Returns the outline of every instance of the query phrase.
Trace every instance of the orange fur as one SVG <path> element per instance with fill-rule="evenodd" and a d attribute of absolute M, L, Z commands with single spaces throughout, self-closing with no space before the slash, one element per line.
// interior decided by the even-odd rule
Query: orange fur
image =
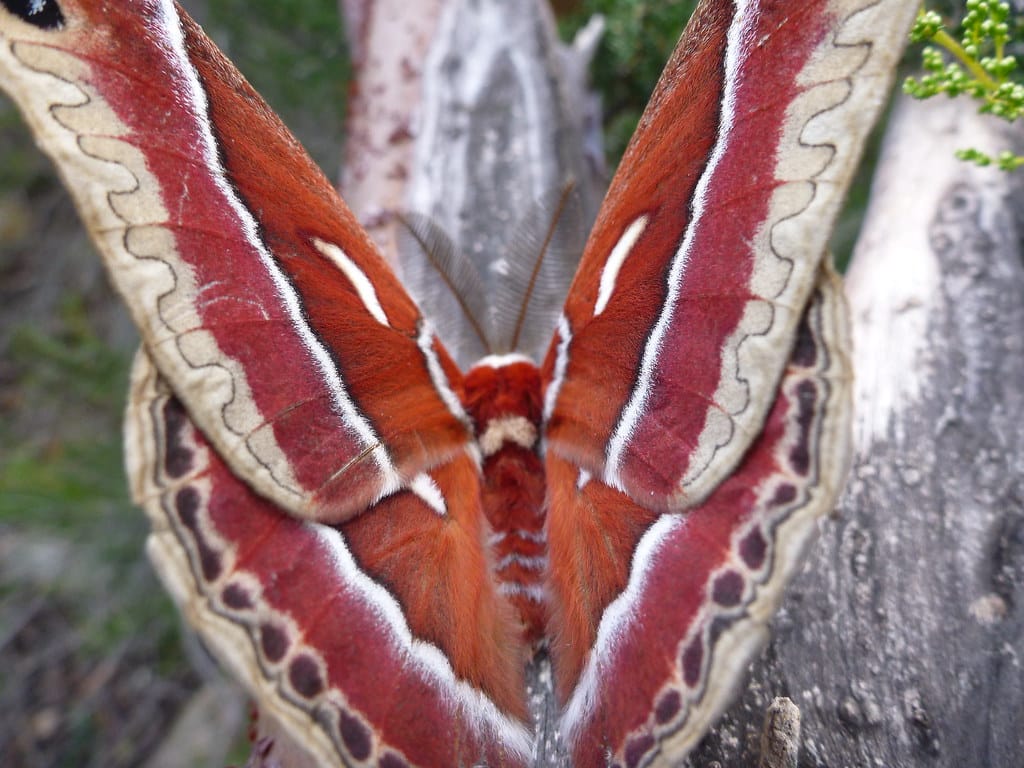
<path fill-rule="evenodd" d="M 549 452 L 546 460 L 549 500 L 548 532 L 550 612 L 549 634 L 558 695 L 564 702 L 574 686 L 596 639 L 598 625 L 604 609 L 624 588 L 628 580 L 631 557 L 642 534 L 659 517 L 657 513 L 638 506 L 627 497 L 602 483 L 592 480 L 581 489 L 577 488 L 578 468 Z"/>
<path fill-rule="evenodd" d="M 496 368 L 478 365 L 467 373 L 464 383 L 464 404 L 476 423 L 478 436 L 489 422 L 494 419 L 512 415 L 526 417 L 531 423 L 540 426 L 542 407 L 540 372 L 533 363 L 521 362 Z"/>
<path fill-rule="evenodd" d="M 493 547 L 493 557 L 500 567 L 495 574 L 497 580 L 511 590 L 540 590 L 543 586 L 545 569 L 528 566 L 545 559 L 544 526 L 545 477 L 543 464 L 537 453 L 537 444 L 527 447 L 506 441 L 496 453 L 485 458 L 483 469 L 483 509 L 494 531 L 505 535 Z M 471 370 L 465 378 L 464 403 L 474 422 L 478 437 L 484 433 L 492 422 L 514 416 L 523 417 L 533 425 L 539 436 L 542 404 L 539 371 L 534 364 L 523 362 L 497 367 L 479 366 Z M 509 598 L 518 611 L 525 639 L 531 643 L 540 642 L 544 636 L 547 620 L 546 600 L 539 601 L 524 591 L 513 592 Z"/>
<path fill-rule="evenodd" d="M 430 473 L 447 501 L 447 515 L 441 516 L 408 491 L 386 498 L 367 513 L 342 527 L 359 565 L 389 589 L 399 601 L 414 635 L 437 646 L 449 659 L 457 676 L 480 688 L 502 710 L 525 721 L 526 715 L 523 673 L 526 650 L 518 637 L 513 611 L 493 586 L 484 539 L 487 533 L 482 513 L 479 475 L 470 457 L 463 455 Z"/>

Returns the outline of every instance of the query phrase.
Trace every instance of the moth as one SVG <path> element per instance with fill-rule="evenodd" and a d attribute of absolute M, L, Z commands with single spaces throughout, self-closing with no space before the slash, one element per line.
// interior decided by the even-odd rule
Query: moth
<path fill-rule="evenodd" d="M 126 432 L 128 473 L 135 497 L 153 521 L 148 553 L 186 619 L 316 765 L 527 766 L 538 749 L 526 702 L 526 672 L 538 650 L 550 666 L 558 737 L 571 766 L 670 766 L 680 762 L 721 712 L 764 638 L 783 589 L 841 488 L 847 460 L 850 374 L 841 290 L 824 257 L 827 236 L 871 123 L 879 111 L 916 4 L 901 0 L 705 0 L 682 35 L 607 193 L 542 359 L 509 350 L 462 370 L 336 192 L 258 95 L 172 0 L 0 0 L 0 83 L 18 104 L 43 149 L 54 159 L 144 339 L 133 373 Z"/>

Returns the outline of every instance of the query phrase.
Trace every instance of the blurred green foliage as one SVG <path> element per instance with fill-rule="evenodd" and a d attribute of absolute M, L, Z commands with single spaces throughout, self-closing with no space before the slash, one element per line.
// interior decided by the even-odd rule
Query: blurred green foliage
<path fill-rule="evenodd" d="M 1017 56 L 1010 52 L 1024 40 L 1024 30 L 1017 15 L 1011 15 L 1010 4 L 999 0 L 966 0 L 966 12 L 958 27 L 945 19 L 937 11 L 921 9 L 911 34 L 913 43 L 930 43 L 921 50 L 924 75 L 907 77 L 903 84 L 904 92 L 917 99 L 927 99 L 942 93 L 951 98 L 966 96 L 972 100 L 980 114 L 990 114 L 1012 123 L 1024 115 L 1024 90 Z M 1002 170 L 1012 171 L 1024 164 L 1024 158 L 1007 149 L 994 156 L 973 147 L 957 150 L 956 157 L 983 166 L 995 164 Z"/>
<path fill-rule="evenodd" d="M 53 177 L 52 167 L 47 159 L 26 141 L 27 133 L 20 114 L 6 98 L 4 94 L 0 92 L 0 145 L 3 149 L 2 162 L 0 162 L 0 197 L 15 190 L 27 190 L 44 180 L 52 181 Z"/>
<path fill-rule="evenodd" d="M 603 15 L 607 27 L 593 66 L 593 84 L 602 97 L 604 116 L 606 149 L 610 166 L 617 164 L 637 124 L 651 92 L 663 68 L 696 4 L 694 0 L 582 0 L 574 10 L 560 19 L 562 36 L 567 40 L 595 14 Z"/>
<path fill-rule="evenodd" d="M 71 297 L 62 309 L 55 333 L 46 334 L 29 325 L 14 328 L 7 351 L 7 362 L 17 374 L 15 384 L 20 402 L 43 415 L 42 423 L 52 425 L 43 435 L 14 435 L 7 421 L 0 423 L 0 442 L 9 447 L 0 454 L 0 524 L 60 537 L 77 544 L 62 577 L 50 586 L 56 593 L 79 601 L 89 590 L 110 591 L 105 610 L 94 611 L 91 603 L 83 603 L 83 641 L 96 653 L 138 634 L 141 627 L 158 634 L 174 634 L 177 625 L 164 600 L 153 600 L 154 581 L 146 569 L 143 582 L 138 577 L 141 561 L 140 544 L 149 528 L 142 514 L 130 503 L 122 467 L 121 420 L 128 376 L 128 358 L 98 337 L 81 302 Z"/>
<path fill-rule="evenodd" d="M 336 180 L 340 160 L 348 88 L 352 70 L 335 0 L 210 0 L 205 2 L 184 2 L 186 9 L 195 14 L 207 33 L 244 74 L 295 134 L 329 177 Z"/>

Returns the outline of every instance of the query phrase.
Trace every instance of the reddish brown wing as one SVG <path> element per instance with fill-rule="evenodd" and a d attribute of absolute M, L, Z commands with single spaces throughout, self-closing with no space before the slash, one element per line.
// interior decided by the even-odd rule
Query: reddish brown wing
<path fill-rule="evenodd" d="M 839 205 L 858 158 L 864 138 L 882 104 L 915 5 L 904 0 L 814 0 L 810 2 L 702 2 L 667 67 L 625 155 L 592 231 L 547 362 L 547 437 L 549 449 L 650 509 L 680 510 L 699 502 L 737 466 L 768 414 Z"/>
<path fill-rule="evenodd" d="M 833 507 L 843 481 L 848 448 L 849 374 L 840 287 L 820 267 L 830 227 L 867 132 L 884 101 L 916 4 L 903 0 L 849 0 L 800 2 L 702 2 L 666 69 L 615 178 L 591 235 L 544 368 L 552 655 L 559 695 L 565 706 L 561 729 L 577 766 L 677 765 L 723 709 L 766 634 L 767 623 L 822 516 Z"/>
<path fill-rule="evenodd" d="M 2 81 L 59 167 L 154 359 L 194 418 L 235 471 L 260 492 L 298 515 L 342 521 L 464 449 L 469 439 L 467 422 L 447 377 L 454 374 L 429 327 L 336 192 L 270 110 L 194 24 L 169 0 L 114 4 L 83 0 L 42 3 L 44 9 L 59 9 L 60 20 L 23 6 L 20 16 L 0 7 L 0 70 Z"/>
<path fill-rule="evenodd" d="M 477 764 L 522 766 L 531 746 L 525 726 L 521 646 L 510 608 L 498 595 L 485 564 L 478 472 L 470 457 L 461 457 L 429 475 L 434 485 L 394 494 L 352 521 L 337 527 L 294 519 L 239 481 L 207 442 L 143 353 L 136 363 L 127 426 L 129 474 L 136 500 L 144 507 L 154 526 L 147 546 L 160 575 L 190 623 L 258 700 L 263 715 L 278 719 L 316 765 L 448 766 Z"/>
<path fill-rule="evenodd" d="M 820 518 L 831 510 L 844 479 L 848 458 L 851 373 L 847 356 L 846 315 L 838 279 L 824 275 L 798 330 L 798 339 L 764 429 L 735 472 L 702 503 L 685 514 L 655 514 L 596 479 L 580 484 L 578 469 L 555 455 L 549 455 L 549 552 L 554 615 L 552 652 L 559 694 L 567 704 L 561 725 L 578 766 L 600 765 L 604 754 L 613 754 L 613 765 L 646 765 L 659 754 L 657 765 L 674 765 L 693 747 L 730 699 L 750 660 L 767 637 L 767 624 L 817 530 Z"/>

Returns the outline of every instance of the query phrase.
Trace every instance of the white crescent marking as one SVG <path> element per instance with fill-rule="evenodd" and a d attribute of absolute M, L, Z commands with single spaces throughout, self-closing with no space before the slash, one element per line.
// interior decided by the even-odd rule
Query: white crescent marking
<path fill-rule="evenodd" d="M 390 323 L 380 303 L 373 284 L 366 275 L 347 255 L 339 246 L 313 237 L 312 242 L 319 251 L 339 268 L 339 269 L 352 284 L 368 312 L 383 326 L 390 327 Z"/>
<path fill-rule="evenodd" d="M 634 220 L 627 228 L 613 248 L 603 269 L 599 285 L 599 292 L 593 313 L 595 317 L 601 314 L 607 306 L 616 285 L 618 275 L 625 260 L 632 251 L 635 244 L 645 229 L 648 221 L 648 216 L 645 214 Z"/>
<path fill-rule="evenodd" d="M 447 512 L 445 500 L 440 488 L 429 474 L 421 473 L 413 478 L 410 484 L 410 490 L 440 516 L 445 516 Z"/>

